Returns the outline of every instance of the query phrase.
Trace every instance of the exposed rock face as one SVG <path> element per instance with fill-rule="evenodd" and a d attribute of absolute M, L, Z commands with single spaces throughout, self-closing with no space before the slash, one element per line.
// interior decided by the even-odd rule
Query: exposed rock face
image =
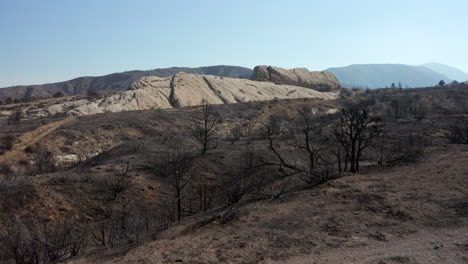
<path fill-rule="evenodd" d="M 100 99 L 88 100 L 79 100 L 51 106 L 48 109 L 49 114 L 66 113 L 70 115 L 88 115 L 109 112 L 116 112 L 153 109 L 191 106 L 201 104 L 204 99 L 210 104 L 224 104 L 242 102 L 271 100 L 276 98 L 280 99 L 293 98 L 315 98 L 332 99 L 336 98 L 337 93 L 327 92 L 320 92 L 302 87 L 287 85 L 278 85 L 268 82 L 258 82 L 249 80 L 220 77 L 208 75 L 199 75 L 193 74 L 179 73 L 172 77 L 164 78 L 151 76 L 142 78 L 132 84 L 128 90 L 113 94 Z"/>
<path fill-rule="evenodd" d="M 57 92 L 61 92 L 66 95 L 84 95 L 90 90 L 104 92 L 103 93 L 124 91 L 135 81 L 145 76 L 150 76 L 169 77 L 181 72 L 197 74 L 204 74 L 227 77 L 238 78 L 249 78 L 252 74 L 252 70 L 247 68 L 232 66 L 219 65 L 213 66 L 194 68 L 181 67 L 165 68 L 146 71 L 131 71 L 111 74 L 103 76 L 91 77 L 81 77 L 71 80 L 63 82 L 38 85 L 17 86 L 0 89 L 0 100 L 4 100 L 9 97 L 21 99 L 35 96 L 38 97 L 51 97 Z"/>
<path fill-rule="evenodd" d="M 334 75 L 333 73 L 327 72 L 321 72 L 317 71 L 313 72 L 310 71 L 305 68 L 297 68 L 289 70 L 281 68 L 270 66 L 263 65 L 255 67 L 251 80 L 267 82 L 273 82 L 277 84 L 292 85 L 304 87 L 309 88 L 320 91 L 329 91 L 340 87 L 340 83 Z"/>

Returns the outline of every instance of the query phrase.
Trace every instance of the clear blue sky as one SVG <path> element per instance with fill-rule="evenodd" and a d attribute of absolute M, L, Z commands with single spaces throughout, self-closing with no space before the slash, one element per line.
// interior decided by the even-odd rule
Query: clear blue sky
<path fill-rule="evenodd" d="M 306 67 L 313 70 L 321 70 L 330 67 L 361 63 L 388 63 L 421 64 L 427 62 L 440 62 L 454 66 L 468 72 L 468 0 L 462 0 L 303 0 L 238 0 L 234 1 L 212 0 L 11 0 L 0 0 L 0 87 L 23 84 L 36 84 L 61 81 L 84 75 L 99 75 L 135 69 L 143 70 L 175 66 L 186 66 L 191 67 L 223 64 L 250 67 L 261 64 L 266 64 L 289 68 L 296 67 Z"/>

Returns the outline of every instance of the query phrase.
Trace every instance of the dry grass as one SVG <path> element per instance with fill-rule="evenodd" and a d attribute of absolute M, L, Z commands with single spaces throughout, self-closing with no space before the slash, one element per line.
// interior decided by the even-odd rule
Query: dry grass
<path fill-rule="evenodd" d="M 418 164 L 392 168 L 380 172 L 348 176 L 328 183 L 317 189 L 294 192 L 280 201 L 264 201 L 252 204 L 240 209 L 228 223 L 222 224 L 215 222 L 200 228 L 191 227 L 201 219 L 196 217 L 179 226 L 170 229 L 163 233 L 158 240 L 132 250 L 124 256 L 107 259 L 106 254 L 70 262 L 75 263 L 170 263 L 178 262 L 191 263 L 462 263 L 468 260 L 466 249 L 468 242 L 466 235 L 468 231 L 467 196 L 468 146 L 442 146 L 430 149 L 428 157 Z"/>

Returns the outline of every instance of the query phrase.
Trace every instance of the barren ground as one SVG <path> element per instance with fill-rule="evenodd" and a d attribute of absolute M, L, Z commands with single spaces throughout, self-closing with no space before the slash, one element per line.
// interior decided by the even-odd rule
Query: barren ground
<path fill-rule="evenodd" d="M 104 251 L 70 263 L 277 263 L 464 263 L 468 263 L 468 145 L 444 145 L 427 149 L 425 158 L 419 163 L 385 169 L 377 172 L 368 171 L 359 175 L 345 176 L 314 189 L 296 190 L 280 200 L 262 201 L 250 204 L 240 209 L 231 220 L 224 224 L 216 222 L 197 228 L 193 226 L 207 216 L 188 217 L 185 222 L 162 233 L 158 240 L 130 250 L 123 257 Z"/>

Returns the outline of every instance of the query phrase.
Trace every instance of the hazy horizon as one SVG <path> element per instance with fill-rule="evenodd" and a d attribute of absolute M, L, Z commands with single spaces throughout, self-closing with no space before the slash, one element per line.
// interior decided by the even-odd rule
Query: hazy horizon
<path fill-rule="evenodd" d="M 200 1 L 93 1 L 89 0 L 72 2 L 54 0 L 40 1 L 0 1 L 0 33 L 4 38 L 0 51 L 0 87 L 39 84 L 63 81 L 82 76 L 96 76 L 132 70 L 144 70 L 173 67 L 193 67 L 217 65 L 230 65 L 251 68 L 260 64 L 273 65 L 286 68 L 305 67 L 311 70 L 322 70 L 332 67 L 341 67 L 353 64 L 373 64 L 388 63 L 416 65 L 432 62 L 443 63 L 468 72 L 468 62 L 466 56 L 461 56 L 468 45 L 468 38 L 462 30 L 467 24 L 464 12 L 468 6 L 468 2 L 459 0 L 437 1 L 395 1 L 384 3 L 368 0 L 350 1 L 293 1 L 273 4 L 269 1 L 239 1 L 227 3 L 212 0 Z"/>

